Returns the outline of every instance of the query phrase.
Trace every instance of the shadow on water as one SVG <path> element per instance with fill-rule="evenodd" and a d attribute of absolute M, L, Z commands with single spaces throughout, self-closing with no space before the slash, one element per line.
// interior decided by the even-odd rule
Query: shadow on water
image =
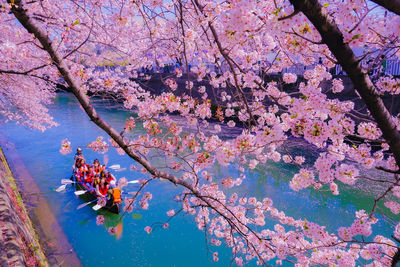
<path fill-rule="evenodd" d="M 24 203 L 35 226 L 36 231 L 38 231 L 42 247 L 43 247 L 48 261 L 51 266 L 81 266 L 81 264 L 58 222 L 51 210 L 46 200 L 48 193 L 41 192 L 33 178 L 28 171 L 12 143 L 4 141 L 4 137 L 0 139 L 0 144 L 3 148 L 16 182 L 21 192 Z"/>

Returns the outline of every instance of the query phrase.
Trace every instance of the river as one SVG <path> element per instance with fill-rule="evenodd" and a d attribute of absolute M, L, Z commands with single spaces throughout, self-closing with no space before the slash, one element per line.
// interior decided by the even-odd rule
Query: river
<path fill-rule="evenodd" d="M 103 132 L 91 122 L 70 94 L 60 93 L 50 108 L 50 112 L 60 126 L 49 129 L 43 133 L 31 130 L 14 123 L 0 124 L 0 132 L 4 143 L 11 142 L 40 189 L 41 195 L 49 204 L 68 240 L 84 266 L 229 266 L 231 259 L 230 249 L 223 246 L 217 248 L 209 245 L 207 249 L 204 233 L 198 230 L 190 215 L 176 217 L 171 221 L 168 229 L 159 228 L 149 235 L 144 230 L 145 226 L 158 222 L 165 222 L 168 218 L 165 211 L 178 206 L 173 200 L 174 192 L 178 192 L 175 186 L 165 182 L 153 182 L 148 189 L 153 195 L 148 210 L 135 211 L 134 217 L 130 214 L 123 218 L 121 238 L 109 234 L 105 226 L 96 226 L 96 213 L 88 206 L 79 210 L 75 209 L 84 201 L 74 195 L 72 187 L 67 188 L 64 192 L 58 193 L 54 189 L 60 186 L 60 180 L 71 176 L 73 154 L 63 155 L 59 153 L 61 141 L 66 138 L 74 145 L 84 146 L 96 139 L 97 136 L 106 136 Z M 329 231 L 336 232 L 337 228 L 343 225 L 348 226 L 353 222 L 355 211 L 361 209 L 370 210 L 373 202 L 373 193 L 363 193 L 359 190 L 341 187 L 342 192 L 339 196 L 323 195 L 311 189 L 295 192 L 289 188 L 288 182 L 295 169 L 287 165 L 269 162 L 262 167 L 252 171 L 246 171 L 247 177 L 237 191 L 242 195 L 254 196 L 260 199 L 267 197 L 272 198 L 275 207 L 296 218 L 304 218 L 326 226 Z M 110 165 L 119 164 L 127 170 L 113 173 L 118 177 L 127 177 L 129 181 L 140 178 L 142 173 L 128 170 L 133 161 L 126 156 L 119 156 L 114 149 L 107 153 Z M 117 107 L 111 108 L 107 105 L 97 104 L 98 112 L 114 126 L 120 129 L 129 113 Z M 236 171 L 215 165 L 211 171 L 222 177 L 237 176 Z M 391 230 L 381 219 L 374 227 L 382 235 L 389 236 Z M 312 157 L 313 150 L 303 146 L 291 148 L 308 157 Z M 97 157 L 102 161 L 103 156 L 84 148 L 85 158 L 92 160 Z M 109 213 L 99 212 L 105 215 L 107 225 L 117 220 L 117 216 Z M 214 263 L 211 256 L 214 251 L 219 251 L 219 262 Z M 267 219 L 266 225 L 273 226 L 276 222 Z M 125 191 L 134 191 L 136 186 L 130 185 Z M 10 153 L 13 148 L 5 148 L 5 154 Z M 256 265 L 253 260 L 250 265 Z"/>

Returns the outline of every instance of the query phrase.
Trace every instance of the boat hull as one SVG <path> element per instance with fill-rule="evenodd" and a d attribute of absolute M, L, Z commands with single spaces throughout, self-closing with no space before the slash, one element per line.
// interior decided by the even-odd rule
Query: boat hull
<path fill-rule="evenodd" d="M 88 191 L 84 194 L 80 196 L 90 201 L 94 201 L 93 200 L 97 199 L 97 196 L 93 189 L 94 188 L 90 188 L 79 179 L 77 179 L 74 175 L 70 178 L 75 182 L 76 190 L 83 190 Z M 116 214 L 119 214 L 121 210 L 121 204 L 115 204 L 112 199 L 108 199 L 110 200 L 107 200 L 106 205 L 101 208 L 103 209 Z"/>

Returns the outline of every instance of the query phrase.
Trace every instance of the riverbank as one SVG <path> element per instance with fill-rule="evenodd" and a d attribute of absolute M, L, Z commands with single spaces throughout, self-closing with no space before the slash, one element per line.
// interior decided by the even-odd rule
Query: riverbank
<path fill-rule="evenodd" d="M 0 253 L 0 258 L 1 266 L 49 266 L 40 244 L 36 233 L 20 195 L 12 173 L 2 149 L 0 147 Z"/>
<path fill-rule="evenodd" d="M 39 249 L 44 262 L 37 265 L 8 265 L 11 266 L 60 266 L 64 267 L 75 266 L 82 266 L 72 247 L 44 197 L 32 176 L 27 170 L 14 145 L 2 136 L 0 141 L 1 159 L 0 166 L 7 166 L 8 172 L 13 181 L 16 192 L 20 192 L 17 199 L 21 204 L 25 206 L 25 216 L 30 222 L 30 226 L 31 232 L 36 233 L 36 246 L 28 245 L 34 249 Z M 0 216 L 0 222 L 3 220 Z"/>

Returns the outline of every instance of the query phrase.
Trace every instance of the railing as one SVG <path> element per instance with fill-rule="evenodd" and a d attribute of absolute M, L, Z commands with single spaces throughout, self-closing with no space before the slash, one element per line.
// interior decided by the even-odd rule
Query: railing
<path fill-rule="evenodd" d="M 400 75 L 400 61 L 391 59 L 390 60 L 386 60 L 386 63 L 385 70 L 384 70 L 386 75 Z"/>
<path fill-rule="evenodd" d="M 379 70 L 386 75 L 400 76 L 400 60 L 393 59 L 386 60 L 380 65 L 373 69 L 371 74 L 376 74 Z M 142 72 L 150 74 L 155 73 L 173 73 L 175 70 L 175 68 L 179 68 L 179 64 L 172 64 L 167 66 L 159 68 L 153 66 L 149 69 L 145 68 L 139 69 L 138 72 Z M 297 64 L 290 67 L 284 69 L 279 73 L 293 73 L 297 75 L 302 75 L 307 70 L 313 69 L 315 67 L 315 63 L 314 65 L 305 66 L 301 64 Z M 212 72 L 213 71 L 218 74 L 222 74 L 224 72 L 229 70 L 228 66 L 224 66 L 227 64 L 222 64 L 222 71 L 213 64 L 211 63 L 206 64 L 208 69 Z M 334 75 L 346 75 L 345 71 L 344 71 L 340 65 L 337 65 L 329 71 Z M 190 64 L 189 69 L 194 66 L 197 64 Z M 277 73 L 269 73 L 272 74 L 279 74 Z"/>

